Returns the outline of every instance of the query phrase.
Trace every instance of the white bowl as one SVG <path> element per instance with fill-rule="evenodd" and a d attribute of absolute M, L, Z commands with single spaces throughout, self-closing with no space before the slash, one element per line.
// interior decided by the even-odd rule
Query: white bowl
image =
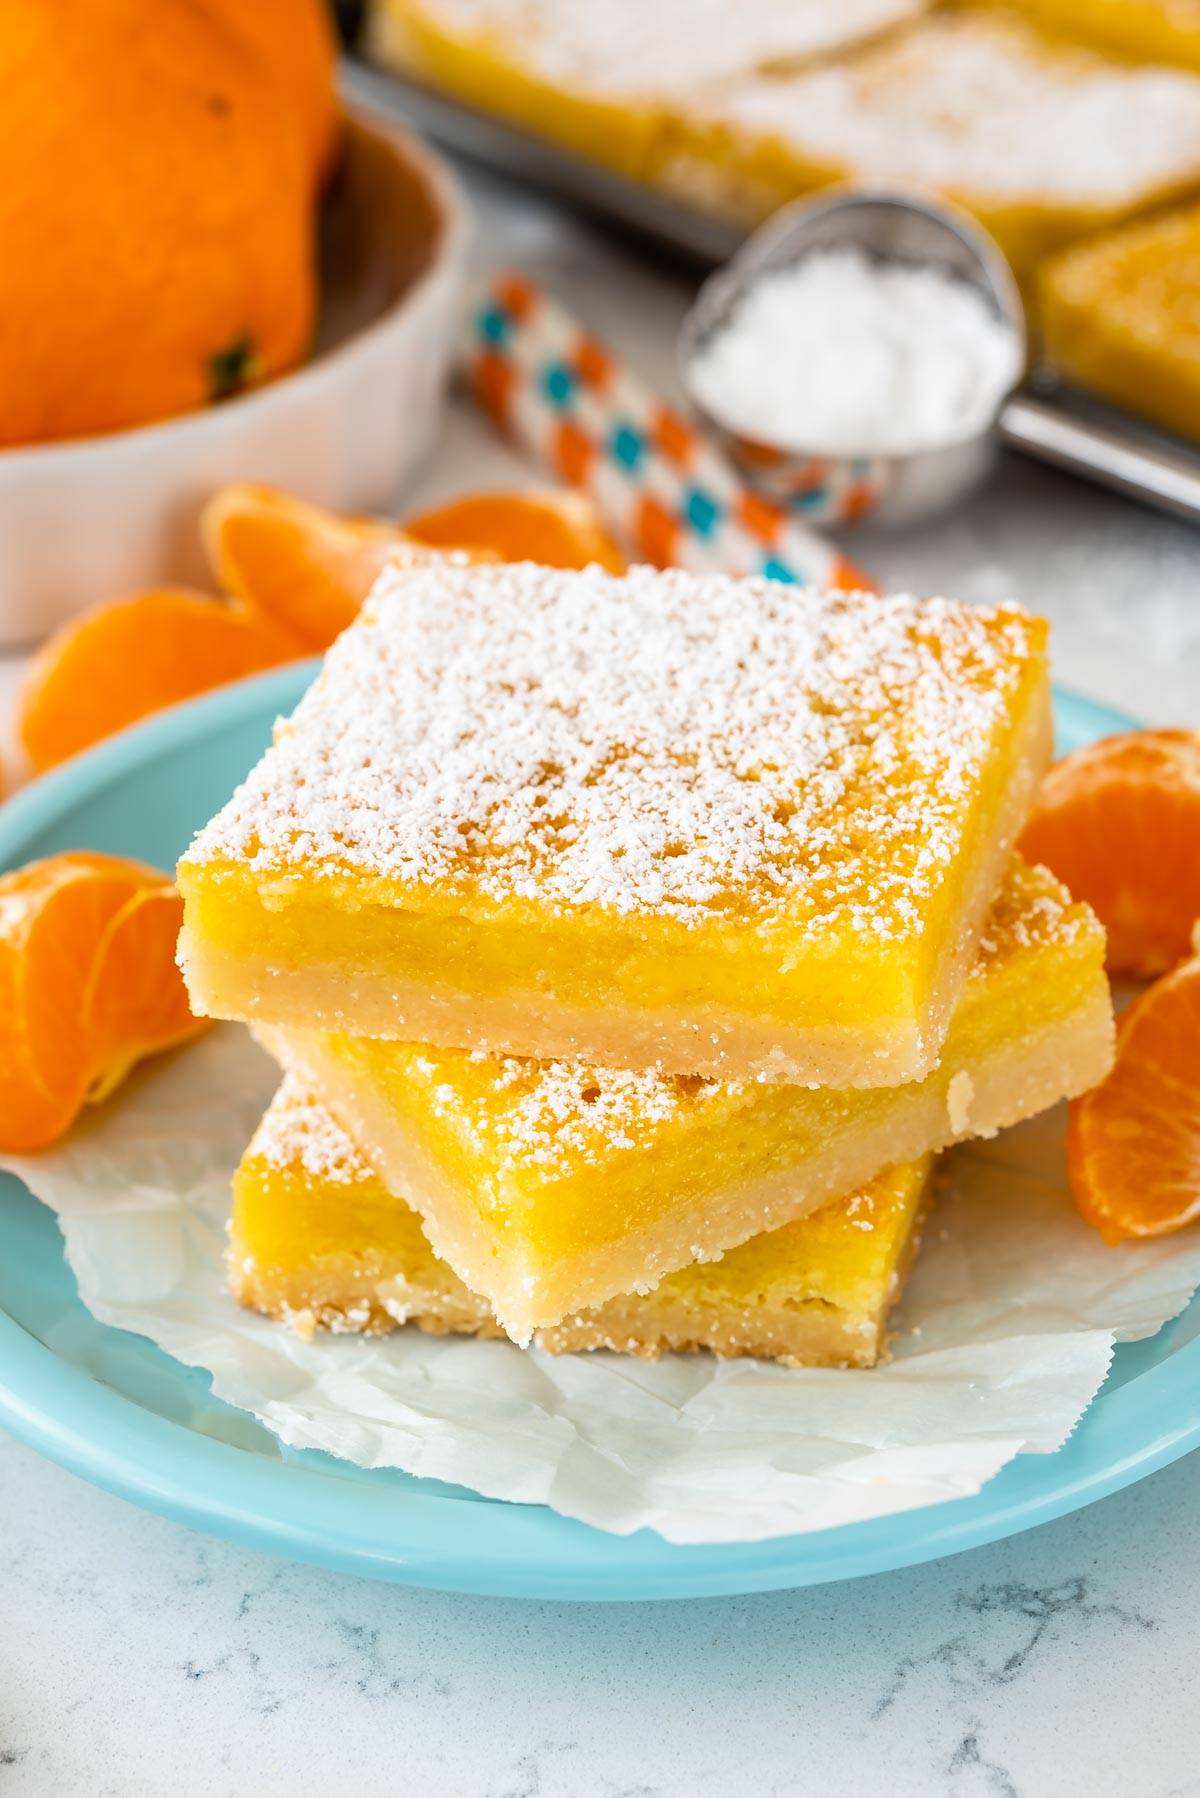
<path fill-rule="evenodd" d="M 196 533 L 198 510 L 215 487 L 230 480 L 261 480 L 337 510 L 384 509 L 428 448 L 438 420 L 453 348 L 465 267 L 466 213 L 456 185 L 443 163 L 403 129 L 355 113 L 347 118 L 345 157 L 322 213 L 321 312 L 313 356 L 298 370 L 243 396 L 171 420 L 111 435 L 0 451 L 0 644 L 31 643 L 87 604 L 160 582 L 211 585 Z"/>

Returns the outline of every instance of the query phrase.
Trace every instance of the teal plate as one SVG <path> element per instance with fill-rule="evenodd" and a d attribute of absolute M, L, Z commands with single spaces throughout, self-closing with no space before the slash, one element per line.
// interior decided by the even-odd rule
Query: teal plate
<path fill-rule="evenodd" d="M 181 1366 L 142 1338 L 98 1324 L 78 1300 L 55 1220 L 13 1177 L 0 1176 L 0 1424 L 76 1474 L 169 1518 L 235 1541 L 343 1571 L 448 1590 L 542 1598 L 627 1600 L 726 1594 L 795 1587 L 892 1569 L 973 1547 L 1055 1518 L 1145 1476 L 1200 1443 L 1200 1300 L 1151 1339 L 1119 1348 L 1106 1384 L 1066 1446 L 1053 1456 L 1020 1456 L 976 1496 L 868 1523 L 749 1545 L 676 1548 L 649 1532 L 613 1537 L 539 1507 L 503 1503 L 396 1472 L 365 1471 L 318 1453 L 289 1451 L 252 1418 L 213 1398 L 206 1375 Z M 0 809 L 0 867 L 63 849 L 87 847 L 135 855 L 170 868 L 194 829 L 216 809 L 264 748 L 274 717 L 292 707 L 314 672 L 308 665 L 239 684 L 140 726 L 28 788 Z M 1059 694 L 1056 717 L 1064 749 L 1130 725 L 1127 719 L 1068 694 Z"/>

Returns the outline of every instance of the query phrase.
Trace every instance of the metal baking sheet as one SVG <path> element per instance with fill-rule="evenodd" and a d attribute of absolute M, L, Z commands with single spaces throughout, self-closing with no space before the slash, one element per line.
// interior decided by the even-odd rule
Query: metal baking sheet
<path fill-rule="evenodd" d="M 494 170 L 524 181 L 577 207 L 622 224 L 709 268 L 727 260 L 747 234 L 729 223 L 704 216 L 582 156 L 407 79 L 350 56 L 343 64 L 343 91 L 355 102 L 388 114 L 417 129 L 446 148 Z"/>
<path fill-rule="evenodd" d="M 710 218 L 579 155 L 392 72 L 373 67 L 354 55 L 343 62 L 343 88 L 351 100 L 409 124 L 446 148 L 634 232 L 706 269 L 728 260 L 746 234 L 728 222 Z M 1014 398 L 1001 419 L 1000 435 L 1008 447 L 1194 523 L 1200 523 L 1200 447 L 1168 435 L 1131 415 L 1039 376 Z"/>

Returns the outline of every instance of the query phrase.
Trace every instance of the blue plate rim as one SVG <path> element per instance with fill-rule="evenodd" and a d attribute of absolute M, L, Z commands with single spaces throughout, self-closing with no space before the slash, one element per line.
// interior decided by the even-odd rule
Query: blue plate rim
<path fill-rule="evenodd" d="M 216 1440 L 145 1409 L 58 1357 L 5 1312 L 0 1310 L 0 1424 L 45 1456 L 99 1486 L 180 1523 L 250 1546 L 347 1572 L 433 1588 L 493 1595 L 595 1600 L 705 1597 L 797 1587 L 909 1566 L 994 1541 L 1076 1509 L 1151 1473 L 1200 1444 L 1200 1372 L 1200 1338 L 1095 1401 L 1066 1446 L 1053 1456 L 1023 1456 L 972 1497 L 871 1522 L 760 1543 L 677 1548 L 647 1530 L 617 1538 L 543 1508 L 348 1480 L 310 1463 L 263 1456 Z M 315 660 L 257 676 L 159 714 L 45 776 L 0 806 L 0 868 L 22 859 L 22 843 L 61 813 L 167 750 L 178 749 L 255 715 L 290 709 L 318 666 Z M 1134 727 L 1133 720 L 1099 703 L 1059 690 L 1055 702 L 1081 738 Z"/>

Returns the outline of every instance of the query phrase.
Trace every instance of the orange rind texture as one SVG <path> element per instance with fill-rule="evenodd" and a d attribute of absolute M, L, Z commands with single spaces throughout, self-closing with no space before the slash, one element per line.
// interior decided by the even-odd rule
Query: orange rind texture
<path fill-rule="evenodd" d="M 204 1024 L 193 1016 L 173 957 L 181 910 L 178 896 L 165 875 L 135 860 L 89 852 L 58 854 L 0 876 L 0 1150 L 26 1152 L 46 1147 L 68 1128 L 86 1102 L 109 1094 L 136 1060 L 193 1036 Z"/>
<path fill-rule="evenodd" d="M 308 98 L 291 86 L 300 79 L 302 16 L 317 0 L 287 0 L 288 26 L 278 16 L 286 0 L 214 0 L 155 8 L 152 31 L 143 0 L 94 0 L 61 8 L 32 0 L 6 0 L 0 37 L 0 77 L 7 100 L 0 121 L 0 308 L 5 326 L 0 344 L 0 443 L 4 448 L 100 436 L 187 414 L 289 372 L 310 353 L 318 302 L 316 183 L 317 105 L 334 106 L 332 75 L 315 57 Z"/>
<path fill-rule="evenodd" d="M 306 144 L 316 186 L 324 183 L 333 172 L 340 143 L 341 127 L 336 88 L 337 34 L 329 0 L 251 0 L 208 0 L 208 6 L 275 77 L 281 114 L 293 114 Z"/>

